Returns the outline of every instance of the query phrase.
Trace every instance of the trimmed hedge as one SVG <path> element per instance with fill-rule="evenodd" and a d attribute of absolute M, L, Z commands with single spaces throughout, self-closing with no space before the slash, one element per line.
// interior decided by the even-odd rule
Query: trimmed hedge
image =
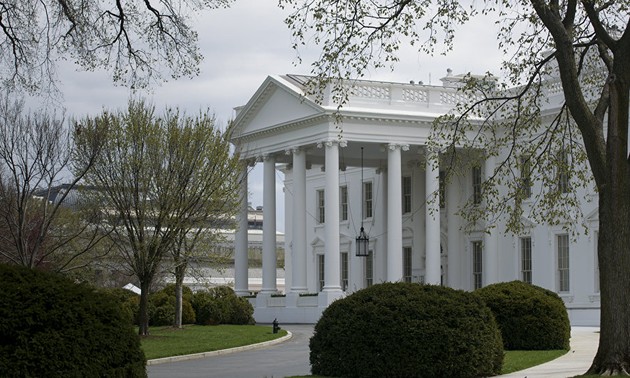
<path fill-rule="evenodd" d="M 193 294 L 192 305 L 196 315 L 196 323 L 202 325 L 235 324 L 256 324 L 253 315 L 254 309 L 247 299 L 237 296 L 231 288 L 226 286 L 210 288 L 206 291 L 200 291 Z"/>
<path fill-rule="evenodd" d="M 519 281 L 491 284 L 475 291 L 486 303 L 493 313 L 501 331 L 505 350 L 542 350 L 569 349 L 570 325 L 566 308 L 561 298 L 555 293 L 546 289 Z"/>
<path fill-rule="evenodd" d="M 329 376 L 360 377 L 474 377 L 498 375 L 501 370 L 503 355 L 501 336 L 491 312 L 477 295 L 444 287 L 406 283 L 384 283 L 358 291 L 345 298 L 333 302 L 323 313 L 315 327 L 314 334 L 310 340 L 310 360 L 313 374 Z"/>
<path fill-rule="evenodd" d="M 128 314 L 125 314 L 114 297 L 83 284 L 77 284 L 61 276 L 14 266 L 0 265 L 0 351 L 0 372 L 3 377 L 39 377 L 54 376 L 63 377 L 146 377 L 146 359 L 140 347 L 139 337 L 135 333 Z"/>
<path fill-rule="evenodd" d="M 168 284 L 165 288 L 150 295 L 149 300 L 149 322 L 151 326 L 173 326 L 175 317 L 175 305 L 176 301 L 174 284 Z M 182 324 L 194 324 L 196 320 L 195 312 L 191 304 L 191 300 L 193 295 L 190 288 L 183 286 L 182 289 Z"/>

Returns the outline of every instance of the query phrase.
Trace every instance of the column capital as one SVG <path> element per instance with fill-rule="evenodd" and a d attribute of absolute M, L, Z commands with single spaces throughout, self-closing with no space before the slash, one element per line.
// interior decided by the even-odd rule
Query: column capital
<path fill-rule="evenodd" d="M 343 148 L 347 146 L 347 141 L 344 139 L 337 139 L 330 138 L 317 142 L 317 148 L 323 148 L 324 146 L 331 147 L 335 144 L 339 145 L 338 146 Z"/>
<path fill-rule="evenodd" d="M 285 155 L 299 154 L 300 152 L 304 152 L 305 150 L 303 147 L 299 146 L 295 146 L 285 149 Z"/>
<path fill-rule="evenodd" d="M 388 143 L 387 146 L 389 150 L 394 151 L 394 150 L 399 148 L 403 151 L 408 151 L 409 149 L 409 144 L 399 143 Z"/>
<path fill-rule="evenodd" d="M 261 156 L 261 160 L 264 161 L 269 161 L 275 157 L 273 154 L 269 153 L 263 153 Z"/>
<path fill-rule="evenodd" d="M 248 158 L 246 159 L 241 159 L 240 161 L 243 166 L 247 167 L 251 167 L 255 166 L 257 159 L 258 158 Z"/>

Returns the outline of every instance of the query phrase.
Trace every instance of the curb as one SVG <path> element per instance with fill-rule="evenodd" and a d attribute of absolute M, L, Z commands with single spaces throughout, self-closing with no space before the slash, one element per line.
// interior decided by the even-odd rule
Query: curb
<path fill-rule="evenodd" d="M 223 355 L 256 349 L 272 346 L 288 340 L 292 337 L 292 333 L 288 330 L 286 335 L 277 339 L 249 345 L 225 349 L 221 350 L 184 355 L 167 357 L 149 360 L 147 360 L 146 366 L 175 362 L 184 361 L 203 358 Z"/>

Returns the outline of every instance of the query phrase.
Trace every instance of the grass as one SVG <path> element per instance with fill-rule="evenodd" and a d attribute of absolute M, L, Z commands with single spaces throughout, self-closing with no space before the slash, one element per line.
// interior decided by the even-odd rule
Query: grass
<path fill-rule="evenodd" d="M 521 370 L 547 362 L 557 358 L 567 353 L 567 350 L 547 350 L 539 351 L 535 350 L 531 351 L 525 351 L 517 350 L 515 351 L 506 351 L 502 370 L 501 374 L 506 374 Z"/>
<path fill-rule="evenodd" d="M 505 351 L 504 362 L 501 374 L 507 374 L 541 364 L 550 361 L 567 353 L 567 350 L 548 350 L 544 351 Z M 308 375 L 306 376 L 302 376 L 288 377 L 291 378 L 298 378 L 303 377 L 316 378 L 321 376 Z"/>
<path fill-rule="evenodd" d="M 234 325 L 204 326 L 190 325 L 180 329 L 175 329 L 171 327 L 150 327 L 150 336 L 142 338 L 141 344 L 147 359 L 206 352 L 236 347 L 272 340 L 288 334 L 285 330 L 281 330 L 276 334 L 272 334 L 272 327 L 268 326 Z"/>

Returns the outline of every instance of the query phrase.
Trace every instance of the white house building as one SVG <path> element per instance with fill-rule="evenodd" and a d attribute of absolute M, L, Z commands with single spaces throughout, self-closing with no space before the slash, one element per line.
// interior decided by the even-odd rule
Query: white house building
<path fill-rule="evenodd" d="M 586 215 L 589 232 L 572 237 L 561 227 L 535 223 L 524 218 L 524 231 L 517 235 L 505 232 L 505 225 L 499 224 L 488 233 L 483 229 L 463 232 L 463 221 L 456 212 L 465 202 L 479 194 L 479 185 L 498 163 L 491 157 L 447 183 L 441 183 L 440 173 L 448 162 L 428 144 L 433 120 L 453 108 L 460 98 L 452 83 L 460 78 L 448 75 L 440 86 L 353 80 L 349 99 L 340 109 L 327 91 L 319 102 L 306 92 L 307 77 L 296 75 L 268 76 L 245 106 L 238 108 L 232 141 L 241 155 L 245 194 L 248 166 L 263 163 L 263 267 L 262 288 L 255 300 L 255 319 L 260 322 L 269 322 L 276 318 L 282 323 L 315 322 L 331 301 L 373 284 L 388 281 L 423 282 L 470 290 L 501 281 L 522 280 L 556 291 L 565 301 L 572 325 L 599 325 L 599 298 L 596 241 L 598 223 L 596 201 L 584 202 L 582 212 Z M 285 173 L 285 296 L 278 295 L 276 283 L 276 220 L 275 185 L 276 169 Z M 239 228 L 235 237 L 235 290 L 241 294 L 249 293 L 247 263 L 247 202 L 244 194 Z M 355 245 L 362 226 L 369 236 L 369 256 L 355 256 Z M 550 92 L 549 113 L 560 103 L 561 91 Z M 441 200 L 429 200 L 440 193 Z"/>

